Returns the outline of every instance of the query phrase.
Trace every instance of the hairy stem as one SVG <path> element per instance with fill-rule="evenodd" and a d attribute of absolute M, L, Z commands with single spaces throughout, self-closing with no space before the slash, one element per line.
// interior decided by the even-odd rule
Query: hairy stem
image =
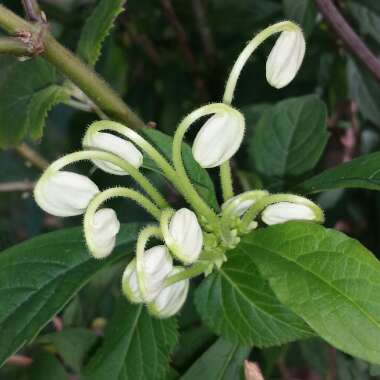
<path fill-rule="evenodd" d="M 5 54 L 10 54 L 16 56 L 26 56 L 30 55 L 30 52 L 27 46 L 23 43 L 15 38 L 7 37 L 0 37 L 0 53 Z"/>
<path fill-rule="evenodd" d="M 99 107 L 109 116 L 125 123 L 132 128 L 139 128 L 144 126 L 143 122 L 124 102 L 103 79 L 98 76 L 92 69 L 83 63 L 80 59 L 59 43 L 55 39 L 47 30 L 41 34 L 41 25 L 33 24 L 26 21 L 2 5 L 0 5 L 0 27 L 9 33 L 14 34 L 18 32 L 29 32 L 42 39 L 43 49 L 42 56 L 66 76 L 75 84 Z"/>

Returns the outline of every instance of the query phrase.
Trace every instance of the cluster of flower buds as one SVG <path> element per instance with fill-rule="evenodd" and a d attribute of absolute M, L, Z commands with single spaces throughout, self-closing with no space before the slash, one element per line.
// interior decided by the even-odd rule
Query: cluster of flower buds
<path fill-rule="evenodd" d="M 293 194 L 270 194 L 264 190 L 253 190 L 234 196 L 229 161 L 238 150 L 244 137 L 245 123 L 243 115 L 230 105 L 240 72 L 251 54 L 266 38 L 275 33 L 281 33 L 267 61 L 267 77 L 270 84 L 278 88 L 285 86 L 294 78 L 301 64 L 305 50 L 305 42 L 301 31 L 298 26 L 290 22 L 283 22 L 272 26 L 257 35 L 247 46 L 238 58 L 227 82 L 223 103 L 215 103 L 203 106 L 186 116 L 176 129 L 172 149 L 172 162 L 168 161 L 157 149 L 136 132 L 121 124 L 111 121 L 99 121 L 92 124 L 83 138 L 83 150 L 63 157 L 54 162 L 39 179 L 34 192 L 36 201 L 46 212 L 61 217 L 66 217 L 84 214 L 84 234 L 89 251 L 96 259 L 102 259 L 112 254 L 120 228 L 120 223 L 114 209 L 102 207 L 106 201 L 115 197 L 123 197 L 134 201 L 148 212 L 158 223 L 143 229 L 137 240 L 136 255 L 128 264 L 123 274 L 122 285 L 123 292 L 132 303 L 145 303 L 152 314 L 160 318 L 167 318 L 178 312 L 186 300 L 189 287 L 189 279 L 203 273 L 207 275 L 228 260 L 228 250 L 236 246 L 243 235 L 257 228 L 261 224 L 271 225 L 297 220 L 321 223 L 324 219 L 322 210 L 310 200 Z M 192 149 L 194 159 L 203 168 L 219 167 L 224 201 L 220 213 L 208 205 L 193 185 L 186 172 L 182 158 L 182 149 L 184 137 L 187 131 L 195 122 L 204 117 L 208 117 L 196 136 Z M 96 184 L 87 176 L 64 170 L 66 166 L 84 160 L 89 160 L 103 171 L 117 176 L 130 175 L 145 193 L 126 187 L 115 187 L 100 191 Z M 191 207 L 174 211 L 162 195 L 141 172 L 145 154 L 153 160 L 164 176 L 170 181 Z M 160 239 L 164 244 L 146 248 L 149 238 Z"/>

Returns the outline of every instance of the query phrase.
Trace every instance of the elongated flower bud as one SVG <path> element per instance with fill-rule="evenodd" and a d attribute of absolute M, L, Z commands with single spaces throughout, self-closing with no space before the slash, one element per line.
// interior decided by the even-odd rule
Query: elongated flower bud
<path fill-rule="evenodd" d="M 174 214 L 170 221 L 168 235 L 164 234 L 165 242 L 176 257 L 185 263 L 189 264 L 195 262 L 198 258 L 202 250 L 203 242 L 203 234 L 195 213 L 188 209 L 182 208 Z"/>
<path fill-rule="evenodd" d="M 45 211 L 56 216 L 65 217 L 83 214 L 90 201 L 99 191 L 97 185 L 86 176 L 71 172 L 65 171 L 59 171 L 46 176 L 41 177 L 36 186 L 34 193 L 35 199 L 38 205 Z"/>
<path fill-rule="evenodd" d="M 109 208 L 105 208 L 97 211 L 94 215 L 86 235 L 91 253 L 94 257 L 99 259 L 107 257 L 111 253 L 115 246 L 116 236 L 120 229 L 120 223 L 114 210 Z"/>
<path fill-rule="evenodd" d="M 222 209 L 224 210 L 228 207 L 233 207 L 233 215 L 239 217 L 243 215 L 256 201 L 255 199 L 250 199 L 240 200 L 241 198 L 241 194 L 240 194 L 236 196 L 232 198 L 231 198 L 222 205 Z"/>
<path fill-rule="evenodd" d="M 184 303 L 187 297 L 189 286 L 189 281 L 190 280 L 186 279 L 173 284 L 163 289 L 157 296 L 152 303 L 148 304 L 148 310 L 155 316 L 159 318 L 168 318 L 176 314 L 180 310 Z M 170 275 L 173 275 L 179 273 L 185 269 L 177 267 L 173 269 Z"/>
<path fill-rule="evenodd" d="M 310 221 L 317 220 L 317 216 L 315 212 L 312 208 L 305 205 L 288 202 L 280 202 L 268 206 L 263 212 L 261 218 L 267 225 L 271 225 L 283 223 L 293 220 L 301 220 Z"/>
<path fill-rule="evenodd" d="M 166 278 L 171 272 L 173 268 L 173 261 L 165 245 L 159 245 L 161 246 L 156 246 L 144 252 L 141 264 L 141 270 L 138 269 L 137 274 L 140 292 L 144 302 L 152 302 L 162 289 L 163 283 Z"/>
<path fill-rule="evenodd" d="M 196 161 L 204 168 L 211 168 L 219 166 L 232 157 L 236 153 L 240 146 L 243 139 L 245 126 L 243 117 L 238 117 L 234 115 L 225 113 L 227 114 L 215 114 L 202 126 L 195 139 L 192 149 L 193 155 Z"/>
<path fill-rule="evenodd" d="M 306 45 L 302 31 L 299 29 L 292 31 L 283 31 L 277 40 L 267 60 L 266 67 L 266 76 L 269 83 L 272 86 L 279 89 L 288 85 L 295 77 L 302 63 L 304 57 Z"/>
<path fill-rule="evenodd" d="M 133 259 L 127 266 L 123 274 L 122 281 L 122 288 L 123 292 L 128 299 L 133 303 L 142 303 L 143 301 L 139 287 L 138 283 L 136 267 L 136 259 Z"/>
<path fill-rule="evenodd" d="M 83 145 L 85 148 L 96 149 L 112 153 L 126 161 L 138 169 L 142 165 L 143 159 L 141 152 L 137 149 L 133 143 L 124 139 L 109 133 L 95 132 L 95 133 L 86 135 L 85 139 L 83 141 Z M 126 171 L 115 165 L 109 162 L 101 160 L 93 160 L 94 164 L 106 172 L 117 175 L 129 175 Z"/>

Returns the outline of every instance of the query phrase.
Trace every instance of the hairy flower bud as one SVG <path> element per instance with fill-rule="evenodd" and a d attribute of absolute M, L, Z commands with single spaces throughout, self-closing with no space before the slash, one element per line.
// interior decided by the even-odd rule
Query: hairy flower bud
<path fill-rule="evenodd" d="M 43 177 L 37 183 L 34 193 L 35 199 L 38 205 L 45 211 L 53 215 L 63 217 L 78 215 L 83 214 L 90 201 L 99 191 L 97 185 L 86 176 L 71 172 L 65 171 L 59 171 Z"/>
<path fill-rule="evenodd" d="M 137 273 L 140 292 L 144 301 L 148 303 L 153 301 L 153 300 L 159 293 L 162 289 L 163 283 L 168 275 L 170 274 L 173 268 L 173 261 L 165 245 L 158 245 L 144 252 L 141 263 L 141 270 L 138 269 Z"/>
<path fill-rule="evenodd" d="M 85 139 L 83 141 L 83 145 L 85 148 L 96 149 L 112 153 L 126 161 L 136 168 L 138 168 L 142 165 L 143 159 L 141 152 L 137 149 L 133 143 L 124 139 L 109 133 L 95 132 L 95 133 L 86 135 Z M 94 164 L 106 172 L 117 175 L 127 175 L 128 173 L 121 168 L 109 162 L 101 160 L 93 160 Z"/>
<path fill-rule="evenodd" d="M 189 286 L 189 280 L 187 279 L 175 283 L 169 286 L 164 288 L 157 296 L 152 303 L 148 304 L 148 308 L 151 313 L 155 316 L 161 318 L 168 318 L 176 314 L 180 310 L 184 303 L 187 297 Z M 175 267 L 169 275 L 174 275 L 184 270 L 184 268 Z"/>
<path fill-rule="evenodd" d="M 263 212 L 261 217 L 263 221 L 268 225 L 278 224 L 293 220 L 299 220 L 312 221 L 318 219 L 314 211 L 311 207 L 301 204 L 297 204 L 289 202 L 280 202 L 268 206 Z"/>
<path fill-rule="evenodd" d="M 298 29 L 293 31 L 283 31 L 277 40 L 267 60 L 266 67 L 266 76 L 269 83 L 272 86 L 279 89 L 288 85 L 295 77 L 302 63 L 304 57 L 306 45 L 302 31 Z"/>
<path fill-rule="evenodd" d="M 94 257 L 99 259 L 107 257 L 111 253 L 115 246 L 116 236 L 120 229 L 120 224 L 116 214 L 114 210 L 109 208 L 105 208 L 99 210 L 95 213 L 89 226 L 89 230 L 85 233 L 90 235 L 86 238 L 91 241 L 90 242 L 89 246 L 91 253 Z"/>
<path fill-rule="evenodd" d="M 122 288 L 123 292 L 128 299 L 133 303 L 142 303 L 143 301 L 139 287 L 138 283 L 136 267 L 136 259 L 133 259 L 127 266 L 123 274 L 122 281 Z"/>
<path fill-rule="evenodd" d="M 240 194 L 236 196 L 232 198 L 231 198 L 222 205 L 223 210 L 233 205 L 233 215 L 239 217 L 243 215 L 243 214 L 257 201 L 253 199 L 239 200 L 240 197 L 241 199 L 241 194 Z"/>
<path fill-rule="evenodd" d="M 195 139 L 192 149 L 193 155 L 196 161 L 204 168 L 211 168 L 219 166 L 232 157 L 236 153 L 240 146 L 244 136 L 244 131 L 245 127 L 244 123 L 244 119 L 231 114 L 226 113 L 224 114 L 216 114 L 207 120 L 198 133 Z"/>
<path fill-rule="evenodd" d="M 169 235 L 164 236 L 166 244 L 176 257 L 185 263 L 188 264 L 195 262 L 198 258 L 202 250 L 203 242 L 203 234 L 195 213 L 188 209 L 183 208 L 177 211 L 176 211 L 170 221 L 169 228 Z"/>

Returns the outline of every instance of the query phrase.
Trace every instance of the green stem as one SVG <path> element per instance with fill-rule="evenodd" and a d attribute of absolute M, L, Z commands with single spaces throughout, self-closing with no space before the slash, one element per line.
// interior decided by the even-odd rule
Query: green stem
<path fill-rule="evenodd" d="M 56 172 L 65 166 L 78 161 L 87 160 L 103 160 L 112 163 L 126 171 L 144 190 L 160 208 L 167 208 L 168 204 L 161 194 L 157 190 L 149 181 L 146 177 L 141 174 L 135 167 L 112 153 L 92 150 L 88 150 L 86 151 L 80 151 L 69 154 L 53 162 L 45 172 L 39 181 L 41 181 L 43 176 L 49 176 L 52 172 Z"/>
<path fill-rule="evenodd" d="M 54 37 L 47 31 L 41 31 L 41 25 L 29 23 L 2 5 L 0 5 L 0 26 L 9 33 L 12 34 L 23 31 L 32 33 L 35 39 L 42 39 L 43 46 L 44 50 L 42 56 L 48 61 L 56 67 L 74 83 L 97 105 L 109 116 L 128 124 L 132 128 L 139 128 L 144 126 L 143 122 L 124 102 L 103 79 L 98 76 L 90 67 L 85 64 L 76 56 L 56 41 Z"/>
<path fill-rule="evenodd" d="M 185 198 L 194 208 L 199 214 L 207 218 L 214 227 L 218 228 L 219 222 L 217 215 L 215 213 L 205 202 L 199 195 L 192 185 L 190 180 L 187 175 L 182 158 L 182 146 L 185 134 L 193 123 L 202 117 L 217 113 L 226 113 L 237 112 L 229 106 L 222 103 L 214 103 L 199 108 L 188 115 L 183 120 L 179 125 L 174 136 L 173 145 L 173 162 L 178 176 L 178 180 L 181 184 Z"/>
<path fill-rule="evenodd" d="M 143 298 L 146 294 L 146 288 L 144 278 L 143 257 L 145 253 L 145 249 L 146 245 L 150 238 L 155 237 L 162 240 L 162 236 L 159 226 L 148 226 L 143 229 L 140 233 L 138 237 L 136 249 L 136 266 L 138 285 Z"/>
<path fill-rule="evenodd" d="M 98 194 L 92 199 L 87 208 L 84 217 L 84 231 L 87 244 L 90 252 L 96 252 L 96 247 L 93 243 L 90 231 L 91 231 L 91 224 L 93 220 L 95 214 L 102 204 L 111 198 L 120 197 L 128 198 L 134 201 L 148 212 L 155 218 L 159 221 L 161 212 L 153 203 L 139 192 L 132 189 L 120 187 L 114 187 L 106 190 Z"/>
<path fill-rule="evenodd" d="M 22 42 L 21 41 L 14 38 L 6 37 L 0 37 L 0 53 L 3 54 L 9 54 L 20 57 L 25 56 L 29 56 L 31 53 L 26 45 Z"/>
<path fill-rule="evenodd" d="M 195 277 L 205 272 L 210 263 L 204 262 L 197 262 L 199 263 L 195 264 L 189 268 L 171 276 L 167 277 L 164 283 L 164 287 L 167 287 L 181 281 Z"/>
<path fill-rule="evenodd" d="M 231 170 L 230 160 L 227 161 L 221 165 L 220 170 L 220 176 L 222 191 L 223 199 L 225 203 L 227 201 L 234 196 L 233 183 L 232 175 Z"/>
<path fill-rule="evenodd" d="M 299 29 L 298 25 L 290 21 L 283 21 L 285 22 L 280 22 L 268 27 L 256 35 L 247 45 L 240 54 L 233 67 L 228 78 L 223 98 L 223 102 L 227 104 L 231 104 L 233 99 L 236 86 L 238 80 L 241 72 L 244 66 L 249 58 L 252 54 L 266 39 L 274 34 L 279 33 L 285 31 L 291 31 Z"/>
<path fill-rule="evenodd" d="M 242 219 L 242 231 L 247 230 L 250 223 L 267 207 L 272 204 L 283 202 L 288 202 L 296 204 L 304 205 L 310 207 L 314 211 L 315 215 L 315 221 L 319 223 L 323 223 L 324 219 L 324 215 L 322 210 L 313 202 L 306 198 L 299 196 L 291 194 L 275 194 L 271 195 L 265 196 L 252 205 L 246 213 Z"/>

